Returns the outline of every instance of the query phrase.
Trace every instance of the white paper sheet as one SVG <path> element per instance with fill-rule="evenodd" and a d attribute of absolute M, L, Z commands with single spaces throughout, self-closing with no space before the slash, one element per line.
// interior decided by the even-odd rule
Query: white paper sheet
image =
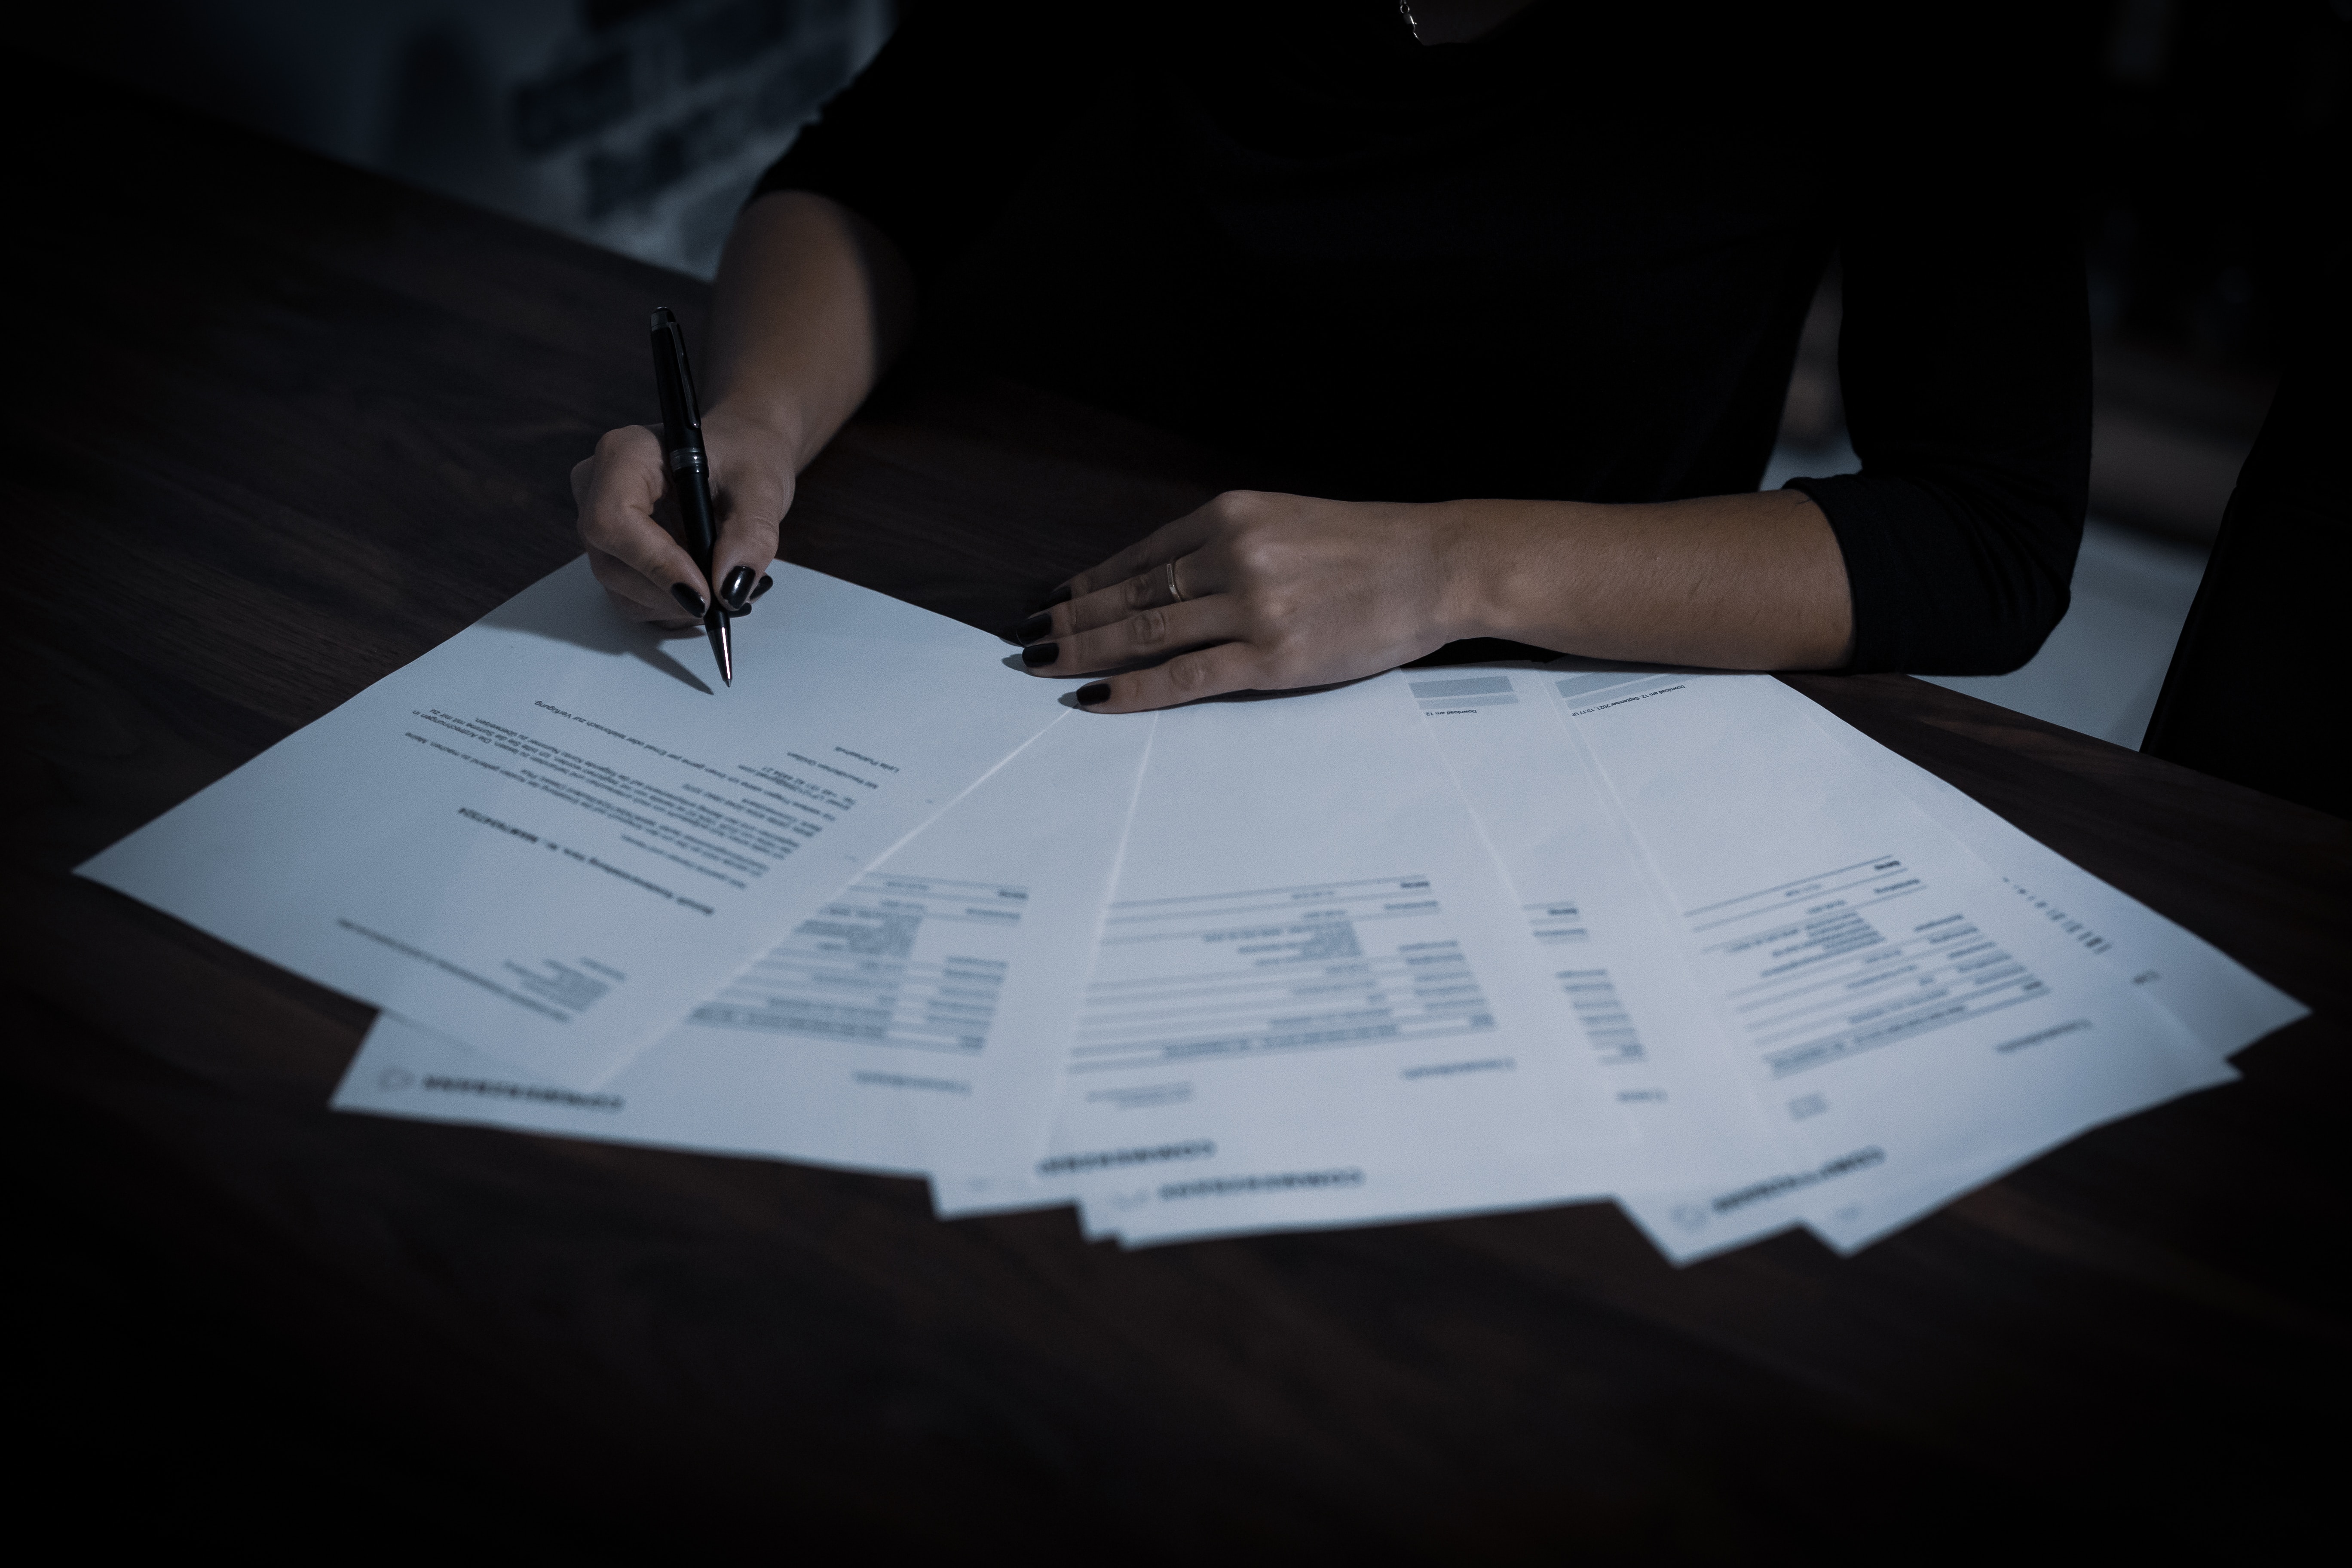
<path fill-rule="evenodd" d="M 1996 869 L 2020 900 L 2060 934 L 2129 972 L 2135 984 L 2171 1013 L 2208 1048 L 2226 1057 L 2309 1013 L 2309 1009 L 2200 937 L 2090 874 L 1943 780 L 1888 750 L 1816 704 L 1808 704 L 1808 716 L 1873 771 L 1885 786 L 1898 791 Z"/>
<path fill-rule="evenodd" d="M 961 1145 L 1008 1140 L 1027 1154 L 1042 1139 L 1054 1075 L 1078 1003 L 1078 968 L 1090 952 L 1152 729 L 1150 718 L 1113 722 L 1076 714 L 1057 723 L 852 886 L 830 900 L 782 943 L 593 1092 L 519 1077 L 502 1065 L 389 1013 L 380 1017 L 334 1095 L 337 1109 L 911 1174 L 962 1163 Z M 964 1192 L 965 1207 L 1003 1206 L 1003 1197 L 984 1188 Z"/>
<path fill-rule="evenodd" d="M 782 564 L 755 615 L 736 623 L 737 684 L 714 690 L 701 643 L 665 642 L 614 616 L 582 558 L 81 867 L 79 871 L 252 952 L 559 1084 L 591 1088 L 686 1015 L 809 912 L 1062 713 L 1061 686 L 1003 667 L 1003 647 L 986 634 L 818 574 Z"/>
<path fill-rule="evenodd" d="M 1981 861 L 1811 720 L 1805 700 L 1769 678 L 1566 669 L 1549 684 L 1591 753 L 1684 924 L 1687 955 L 1745 1055 L 1751 1089 L 1785 1140 L 1789 1159 L 1742 1182 L 1621 1196 L 1620 1203 L 1671 1257 L 1688 1260 L 1792 1225 L 1853 1189 L 1893 1190 L 2015 1142 L 2058 1142 L 2101 1121 L 2235 1076 L 2116 969 L 2073 942 L 2057 941 Z"/>
<path fill-rule="evenodd" d="M 1571 729 L 1559 720 L 1541 668 L 1522 664 L 1397 671 L 1382 680 L 1423 714 L 1465 802 L 1512 889 L 1542 964 L 1573 1006 L 1580 1034 L 1641 1136 L 1612 1176 L 1621 1191 L 1738 1178 L 1778 1155 L 1778 1139 L 1762 1120 L 1713 1010 L 1706 1005 L 1679 952 L 1679 934 L 1657 899 Z"/>
<path fill-rule="evenodd" d="M 1809 716 L 1893 788 L 1958 837 L 2001 874 L 2005 884 L 2058 938 L 2073 942 L 2128 974 L 2142 993 L 2180 1020 L 2200 1045 L 2224 1058 L 2309 1013 L 2307 1008 L 2193 934 L 2083 870 L 1949 784 L 1896 755 L 1816 705 Z M 1850 1255 L 2048 1151 L 2045 1143 L 1990 1143 L 1977 1158 L 1897 1188 L 1864 1190 L 1826 1205 L 1808 1205 L 1807 1226 L 1827 1243 Z"/>
<path fill-rule="evenodd" d="M 1291 1226 L 1323 1225 L 1599 1194 L 1632 1134 L 1559 994 L 1534 962 L 1518 908 L 1468 817 L 1416 710 L 1378 681 L 1335 690 L 1163 712 L 1039 1173 L 1045 1186 L 1082 1195 L 1087 1226 L 1139 1242 Z"/>

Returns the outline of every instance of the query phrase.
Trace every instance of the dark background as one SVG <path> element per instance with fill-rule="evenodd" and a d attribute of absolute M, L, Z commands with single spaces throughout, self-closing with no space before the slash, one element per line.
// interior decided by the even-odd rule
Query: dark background
<path fill-rule="evenodd" d="M 2076 145 L 2053 153 L 2077 164 L 2095 339 L 2095 413 L 2092 513 L 2183 542 L 2210 542 L 2328 257 L 2352 242 L 2346 193 L 2352 185 L 2346 119 L 2352 93 L 2352 0 L 2080 0 L 2047 7 L 2032 37 L 2036 47 L 2063 54 Z M 1835 386 L 1834 283 L 1817 305 L 1793 388 L 1783 439 L 1803 450 L 1833 444 L 1841 423 Z"/>
<path fill-rule="evenodd" d="M 138 91 L 162 95 L 318 151 L 708 278 L 730 219 L 758 173 L 919 0 L 497 0 L 458 7 L 430 0 L 93 0 L 32 9 L 13 29 L 17 40 Z M 2093 513 L 2177 542 L 2208 542 L 2267 403 L 2323 256 L 2347 244 L 2347 108 L 2352 94 L 2352 0 L 2060 0 L 2019 9 L 2019 46 L 2046 55 L 2070 83 L 2079 145 L 2053 152 L 2079 163 L 2085 248 L 2098 349 Z M 1784 444 L 1813 457 L 1843 444 L 1835 372 L 1835 280 L 1822 299 L 1791 391 Z M 1246 25 L 1206 8 L 1202 26 Z M 1830 77 L 1791 89 L 1836 93 Z"/>
<path fill-rule="evenodd" d="M 2344 239 L 2347 0 L 1984 0 L 1950 12 L 1909 7 L 1905 26 L 2000 35 L 2056 82 L 2066 127 L 2048 153 L 2076 179 L 2096 330 L 2091 520 L 2074 580 L 2074 606 L 2041 654 L 2013 676 L 1936 678 L 1951 688 L 2126 746 L 2139 746 L 2229 496 L 2268 405 L 2320 255 Z M 156 92 L 324 153 L 654 263 L 708 278 L 731 219 L 758 174 L 887 36 L 904 7 L 883 0 L 91 0 L 33 13 L 45 47 L 130 88 Z M 1766 486 L 1853 468 L 1835 363 L 1841 304 L 1832 271 L 1807 323 Z M 1825 56 L 1786 83 L 1788 92 L 1835 102 L 1867 91 Z M 1202 9 L 1203 30 L 1248 26 L 1248 6 Z"/>

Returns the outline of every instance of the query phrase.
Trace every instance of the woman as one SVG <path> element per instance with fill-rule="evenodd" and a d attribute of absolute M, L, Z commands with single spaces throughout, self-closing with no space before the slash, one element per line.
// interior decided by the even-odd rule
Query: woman
<path fill-rule="evenodd" d="M 1118 5 L 924 8 L 762 180 L 725 249 L 707 356 L 705 428 L 726 529 L 711 574 L 727 603 L 746 603 L 788 517 L 794 480 L 908 341 L 1278 463 L 1303 492 L 1226 494 L 1074 579 L 1013 635 L 1038 675 L 1118 671 L 1078 694 L 1098 711 L 1144 710 L 1237 689 L 1281 689 L 1367 676 L 1474 636 L 1591 656 L 1727 668 L 1997 672 L 2022 664 L 2065 611 L 2088 463 L 2087 331 L 2079 251 L 2049 172 L 2063 163 L 2004 54 L 1960 37 L 1896 38 L 1798 8 L 1648 6 L 1633 20 L 1559 0 L 1274 0 L 1234 11 L 1123 0 Z M 698 614 L 710 584 L 652 517 L 663 475 L 650 432 L 611 432 L 574 474 L 583 542 L 623 613 L 659 622 Z M 1807 303 L 1833 253 L 1843 274 L 1843 387 L 1862 471 L 1758 494 Z"/>

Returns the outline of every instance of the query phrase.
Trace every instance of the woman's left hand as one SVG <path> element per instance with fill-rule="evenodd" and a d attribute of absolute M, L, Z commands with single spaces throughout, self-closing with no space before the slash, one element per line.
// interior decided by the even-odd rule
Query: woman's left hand
<path fill-rule="evenodd" d="M 1091 711 L 1151 710 L 1233 691 L 1282 689 L 1341 682 L 1386 671 L 1477 631 L 1474 607 L 1464 603 L 1469 534 L 1455 509 L 1441 505 L 1342 502 L 1277 493 L 1232 490 L 1065 584 L 1066 598 L 1029 619 L 1012 635 L 1033 673 L 1062 678 L 1148 663 L 1084 688 L 1079 698 Z"/>

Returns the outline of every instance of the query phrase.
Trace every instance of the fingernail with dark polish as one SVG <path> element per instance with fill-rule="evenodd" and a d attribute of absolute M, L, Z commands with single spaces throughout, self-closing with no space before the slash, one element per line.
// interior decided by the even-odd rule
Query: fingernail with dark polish
<path fill-rule="evenodd" d="M 739 605 L 748 604 L 750 592 L 753 584 L 754 574 L 750 567 L 739 565 L 729 573 L 719 589 L 719 596 L 722 604 L 731 611 Z"/>
<path fill-rule="evenodd" d="M 1029 645 L 1024 648 L 1021 656 L 1024 666 L 1034 668 L 1055 661 L 1058 657 L 1058 642 L 1050 641 Z"/>
<path fill-rule="evenodd" d="M 1072 592 L 1070 585 L 1066 584 L 1053 591 L 1044 602 L 1044 608 L 1049 609 L 1071 599 Z"/>
<path fill-rule="evenodd" d="M 750 595 L 750 600 L 755 601 L 772 587 L 773 580 L 772 575 L 763 574 Z"/>
<path fill-rule="evenodd" d="M 1107 700 L 1111 694 L 1111 689 L 1107 681 L 1094 681 L 1081 688 L 1075 694 L 1075 700 L 1081 706 L 1093 706 Z"/>
<path fill-rule="evenodd" d="M 707 614 L 707 606 L 704 599 L 688 585 L 683 583 L 673 584 L 669 591 L 673 598 L 688 615 L 698 620 Z"/>
<path fill-rule="evenodd" d="M 1034 643 L 1049 633 L 1051 629 L 1051 617 L 1049 614 L 1040 613 L 1030 616 L 1013 628 L 1011 640 L 1023 644 Z"/>

